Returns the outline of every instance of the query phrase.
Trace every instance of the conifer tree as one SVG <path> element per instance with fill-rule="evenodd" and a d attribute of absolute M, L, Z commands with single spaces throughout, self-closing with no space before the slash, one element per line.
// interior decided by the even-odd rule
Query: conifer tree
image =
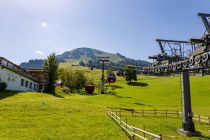
<path fill-rule="evenodd" d="M 48 78 L 48 83 L 46 88 L 46 92 L 53 94 L 55 94 L 55 87 L 56 81 L 58 77 L 57 71 L 58 69 L 58 59 L 57 61 L 56 57 L 54 52 L 53 54 L 51 54 L 45 62 L 44 65 L 44 71 L 46 74 Z"/>

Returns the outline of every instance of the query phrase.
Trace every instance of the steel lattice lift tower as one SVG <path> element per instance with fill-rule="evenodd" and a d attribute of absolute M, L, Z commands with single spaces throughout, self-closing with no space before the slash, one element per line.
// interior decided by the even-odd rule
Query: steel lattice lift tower
<path fill-rule="evenodd" d="M 199 135 L 199 133 L 195 131 L 195 129 L 193 121 L 193 115 L 191 107 L 190 86 L 189 72 L 197 70 L 201 70 L 205 69 L 210 68 L 210 57 L 209 53 L 210 49 L 210 14 L 206 14 L 200 13 L 197 15 L 200 16 L 202 20 L 207 32 L 205 32 L 203 36 L 199 39 L 192 39 L 192 38 L 188 41 L 165 40 L 157 39 L 156 41 L 158 42 L 160 49 L 161 53 L 153 56 L 148 57 L 154 60 L 154 63 L 149 67 L 145 67 L 144 69 L 144 73 L 147 74 L 153 74 L 157 75 L 175 73 L 181 73 L 182 83 L 182 107 L 183 113 L 182 128 L 177 131 L 178 133 L 186 136 L 190 136 Z"/>

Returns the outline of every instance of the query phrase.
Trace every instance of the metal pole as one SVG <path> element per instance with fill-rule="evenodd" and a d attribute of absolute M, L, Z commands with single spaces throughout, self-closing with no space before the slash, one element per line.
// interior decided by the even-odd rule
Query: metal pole
<path fill-rule="evenodd" d="M 102 69 L 102 74 L 101 83 L 102 81 L 101 90 L 101 94 L 104 94 L 104 61 L 102 61 L 103 66 Z"/>
<path fill-rule="evenodd" d="M 98 57 L 98 61 L 101 61 L 102 63 L 102 72 L 101 85 L 101 94 L 104 94 L 104 64 L 105 62 L 109 62 L 108 58 L 109 60 L 109 57 Z"/>
<path fill-rule="evenodd" d="M 187 71 L 185 71 L 181 73 L 182 81 L 182 96 L 183 112 L 183 124 L 182 122 L 183 129 L 184 131 L 195 132 L 195 129 L 194 124 L 192 119 L 193 115 L 191 107 L 191 102 L 190 91 L 190 87 L 189 72 Z"/>

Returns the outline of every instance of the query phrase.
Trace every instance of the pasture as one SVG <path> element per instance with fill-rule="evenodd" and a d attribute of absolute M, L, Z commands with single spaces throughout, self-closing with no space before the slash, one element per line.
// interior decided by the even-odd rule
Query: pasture
<path fill-rule="evenodd" d="M 18 139 L 23 140 L 34 139 L 48 139 L 55 140 L 59 139 L 66 140 L 74 139 L 78 140 L 82 139 L 99 140 L 125 140 L 129 139 L 126 134 L 122 131 L 120 127 L 116 125 L 106 113 L 106 106 L 131 108 L 140 109 L 164 109 L 181 110 L 181 82 L 179 76 L 171 77 L 163 77 L 139 76 L 139 81 L 129 84 L 121 77 L 117 77 L 117 82 L 111 85 L 115 87 L 114 91 L 109 87 L 107 87 L 107 92 L 112 91 L 111 93 L 105 94 L 98 94 L 96 90 L 94 95 L 78 94 L 64 94 L 60 93 L 56 96 L 42 93 L 20 92 L 9 92 L 9 91 L 0 93 L 0 140 Z M 155 117 L 151 116 L 145 117 L 133 117 L 127 113 L 128 123 L 133 124 L 141 129 L 144 125 L 147 131 L 163 135 L 164 139 L 190 139 L 176 134 L 176 130 L 181 127 L 181 119 L 174 117 Z M 210 85 L 210 76 L 190 76 L 191 86 L 192 109 L 195 114 L 200 114 L 206 116 L 210 116 Z M 202 136 L 198 138 L 195 137 L 191 139 L 206 139 L 210 138 L 210 126 L 195 123 L 196 130 L 201 132 Z M 96 72 L 96 76 L 100 79 L 100 70 L 94 70 L 92 71 L 85 68 L 81 68 L 89 72 L 89 74 Z"/>

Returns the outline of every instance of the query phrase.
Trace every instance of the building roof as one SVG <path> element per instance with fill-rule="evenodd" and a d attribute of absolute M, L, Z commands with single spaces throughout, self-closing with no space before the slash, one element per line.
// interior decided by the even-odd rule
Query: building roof
<path fill-rule="evenodd" d="M 30 68 L 25 70 L 29 71 L 43 71 L 43 69 L 39 68 Z"/>
<path fill-rule="evenodd" d="M 1 66 L 10 70 L 21 75 L 30 79 L 34 81 L 39 82 L 39 79 L 31 74 L 21 67 L 4 58 L 5 57 L 0 57 L 0 66 Z"/>

